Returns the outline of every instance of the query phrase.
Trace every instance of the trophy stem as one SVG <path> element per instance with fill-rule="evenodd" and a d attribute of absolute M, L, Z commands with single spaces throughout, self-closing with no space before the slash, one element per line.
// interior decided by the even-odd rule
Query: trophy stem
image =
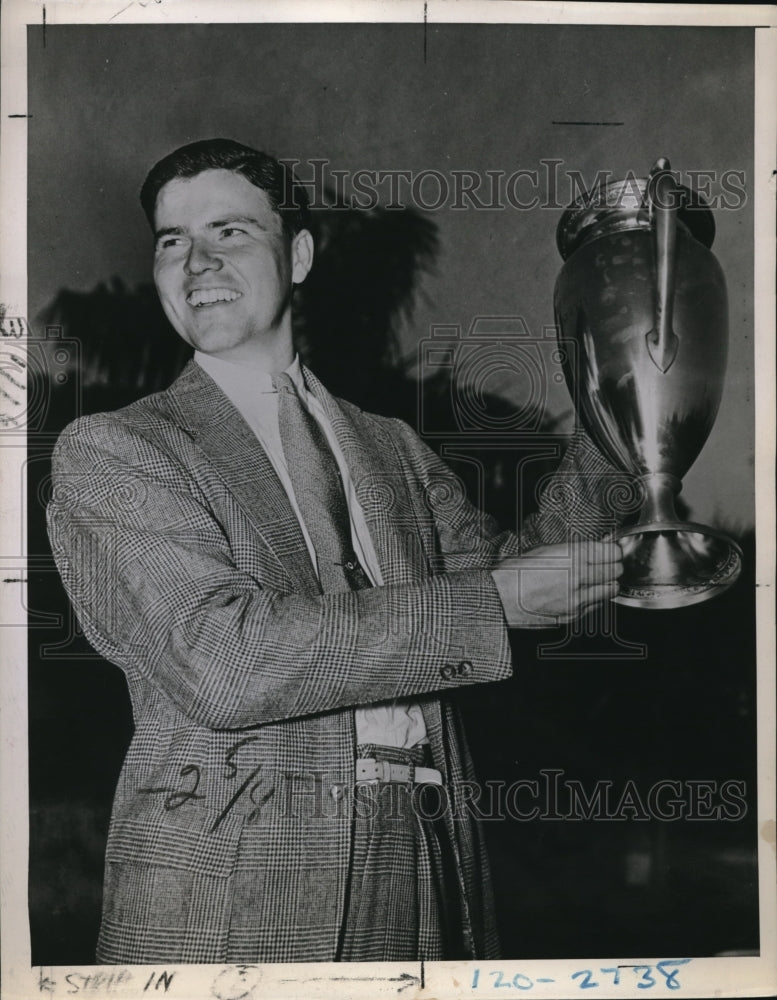
<path fill-rule="evenodd" d="M 640 513 L 638 524 L 645 525 L 661 522 L 675 522 L 679 520 L 675 506 L 675 498 L 681 491 L 681 482 L 677 477 L 667 473 L 652 473 L 640 477 L 639 482 L 642 487 L 644 499 Z"/>

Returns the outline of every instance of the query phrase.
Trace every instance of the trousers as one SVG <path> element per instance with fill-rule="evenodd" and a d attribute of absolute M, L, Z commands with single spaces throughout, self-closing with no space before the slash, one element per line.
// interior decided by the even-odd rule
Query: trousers
<path fill-rule="evenodd" d="M 452 848 L 440 812 L 440 800 L 436 786 L 389 783 L 359 783 L 353 798 L 353 845 L 346 916 L 341 934 L 339 959 L 343 961 L 386 961 L 451 960 L 470 958 L 464 946 L 461 925 L 461 899 Z M 431 766 L 427 746 L 403 749 L 368 744 L 357 747 L 358 756 L 417 766 Z"/>

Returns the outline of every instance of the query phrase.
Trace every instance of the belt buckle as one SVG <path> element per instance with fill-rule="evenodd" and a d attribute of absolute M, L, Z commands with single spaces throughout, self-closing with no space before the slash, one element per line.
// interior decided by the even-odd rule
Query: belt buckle
<path fill-rule="evenodd" d="M 376 779 L 378 783 L 388 783 L 391 779 L 391 766 L 389 761 L 375 759 Z"/>
<path fill-rule="evenodd" d="M 383 780 L 390 783 L 405 784 L 409 786 L 413 785 L 414 771 L 414 766 L 410 764 L 402 764 L 383 761 L 385 778 Z"/>

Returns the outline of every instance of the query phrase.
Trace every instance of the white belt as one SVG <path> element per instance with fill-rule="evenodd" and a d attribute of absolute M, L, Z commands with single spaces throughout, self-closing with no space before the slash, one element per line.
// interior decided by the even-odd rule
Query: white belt
<path fill-rule="evenodd" d="M 425 783 L 443 785 L 441 772 L 436 769 L 376 760 L 372 758 L 358 758 L 356 762 L 356 782 L 363 782 L 375 781 L 380 783 L 425 784 Z"/>

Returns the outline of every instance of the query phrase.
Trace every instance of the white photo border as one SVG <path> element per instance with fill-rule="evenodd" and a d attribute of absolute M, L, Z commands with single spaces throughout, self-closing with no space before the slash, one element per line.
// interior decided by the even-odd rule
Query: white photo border
<path fill-rule="evenodd" d="M 760 957 L 696 958 L 681 970 L 681 996 L 772 996 L 777 990 L 777 867 L 775 863 L 775 684 L 774 675 L 775 493 L 775 255 L 774 251 L 777 129 L 774 100 L 777 89 L 777 12 L 774 7 L 729 5 L 597 4 L 386 0 L 382 2 L 263 2 L 259 0 L 123 0 L 86 2 L 6 0 L 2 8 L 2 100 L 0 201 L 3 235 L 0 245 L 0 299 L 9 315 L 26 317 L 27 26 L 31 24 L 147 24 L 269 22 L 346 22 L 612 24 L 755 26 L 755 213 L 756 445 L 757 619 L 759 795 Z M 129 967 L 100 967 L 114 977 L 102 985 L 103 995 L 131 998 L 153 991 L 185 1000 L 238 1000 L 239 996 L 286 998 L 412 996 L 442 998 L 491 996 L 494 989 L 472 989 L 474 967 L 526 976 L 534 981 L 533 995 L 566 997 L 573 987 L 570 974 L 590 965 L 625 965 L 624 959 L 599 960 L 512 961 L 468 963 L 305 965 Z M 2 994 L 4 998 L 61 997 L 74 993 L 69 975 L 92 975 L 97 967 L 31 968 L 27 909 L 28 856 L 26 623 L 23 616 L 2 630 L 2 755 L 0 759 L 0 786 L 2 790 Z M 20 524 L 25 513 L 20 491 L 11 487 L 23 477 L 25 448 L 1 448 L 2 475 L 0 554 L 4 577 L 24 568 L 24 552 L 19 552 Z M 643 991 L 633 986 L 600 983 L 596 996 L 641 996 Z M 8 614 L 18 613 L 18 601 L 2 588 L 0 598 Z M 654 963 L 663 956 L 635 956 L 632 963 Z"/>

